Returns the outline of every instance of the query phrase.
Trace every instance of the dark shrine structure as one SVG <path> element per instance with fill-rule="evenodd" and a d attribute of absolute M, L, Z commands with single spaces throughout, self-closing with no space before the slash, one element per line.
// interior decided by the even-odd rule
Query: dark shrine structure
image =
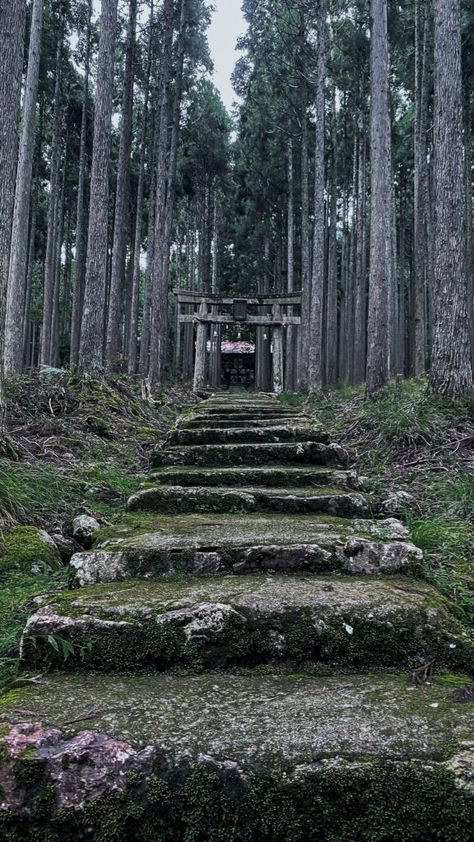
<path fill-rule="evenodd" d="M 253 386 L 258 390 L 279 393 L 294 381 L 294 374 L 296 370 L 301 319 L 301 293 L 237 297 L 175 289 L 176 303 L 176 334 L 175 357 L 176 378 L 186 380 L 192 380 L 194 391 L 199 391 L 209 386 L 215 388 L 233 384 L 227 354 L 231 353 L 235 356 L 236 385 Z M 239 342 L 234 342 L 234 348 L 228 347 L 232 340 L 228 335 L 234 336 L 243 334 L 247 337 L 254 335 L 254 354 L 238 348 Z M 249 372 L 249 362 L 253 362 L 253 377 Z M 247 356 L 246 360 L 237 360 L 238 356 Z"/>

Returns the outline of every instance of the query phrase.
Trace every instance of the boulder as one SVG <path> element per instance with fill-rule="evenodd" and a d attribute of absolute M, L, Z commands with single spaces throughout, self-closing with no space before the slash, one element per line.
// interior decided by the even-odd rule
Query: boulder
<path fill-rule="evenodd" d="M 92 544 L 94 536 L 100 529 L 100 525 L 96 519 L 87 515 L 83 514 L 73 519 L 72 530 L 73 538 L 86 548 L 89 548 Z"/>
<path fill-rule="evenodd" d="M 52 572 L 61 568 L 61 557 L 54 541 L 46 531 L 33 526 L 15 526 L 5 533 L 4 540 L 3 553 L 0 558 L 0 571 L 5 572 L 12 570 L 20 571 L 24 573 L 40 574 Z"/>

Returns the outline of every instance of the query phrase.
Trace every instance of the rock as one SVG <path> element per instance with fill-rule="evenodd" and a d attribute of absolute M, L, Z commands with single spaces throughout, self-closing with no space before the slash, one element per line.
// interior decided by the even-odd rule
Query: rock
<path fill-rule="evenodd" d="M 53 541 L 59 552 L 63 562 L 68 563 L 73 555 L 80 549 L 80 545 L 74 540 L 59 533 L 56 533 L 51 536 Z"/>
<path fill-rule="evenodd" d="M 346 559 L 343 570 L 356 574 L 382 572 L 395 572 L 408 568 L 412 571 L 421 564 L 423 557 L 422 551 L 411 543 L 404 541 L 385 543 L 372 541 L 354 535 L 346 543 L 342 551 Z"/>
<path fill-rule="evenodd" d="M 127 507 L 130 511 L 152 511 L 173 515 L 179 512 L 180 514 L 213 512 L 218 513 L 266 512 L 297 513 L 325 513 L 336 516 L 362 515 L 368 513 L 368 503 L 361 494 L 354 492 L 350 493 L 337 490 L 329 490 L 323 486 L 306 489 L 244 488 L 232 488 L 161 486 L 147 488 L 135 494 L 128 500 Z"/>
<path fill-rule="evenodd" d="M 131 573 L 125 557 L 123 553 L 117 552 L 96 551 L 87 553 L 77 553 L 71 558 L 70 565 L 76 580 L 76 584 L 83 586 L 120 581 L 131 577 Z"/>
<path fill-rule="evenodd" d="M 282 464 L 291 463 L 316 464 L 326 466 L 344 466 L 347 461 L 347 452 L 337 444 L 324 445 L 317 442 L 309 442 L 305 441 L 297 443 L 274 443 L 270 444 L 260 443 L 221 445 L 195 445 L 165 450 L 157 450 L 152 458 L 153 467 L 178 466 L 202 466 L 257 465 Z"/>
<path fill-rule="evenodd" d="M 277 629 L 287 641 L 284 663 L 295 666 L 309 661 L 347 668 L 410 669 L 435 658 L 437 666 L 459 671 L 472 669 L 474 644 L 459 620 L 451 613 L 449 603 L 427 584 L 393 576 L 384 579 L 361 577 L 293 576 L 256 574 L 237 576 L 220 575 L 201 578 L 185 577 L 173 579 L 136 580 L 57 594 L 29 619 L 22 638 L 22 667 L 29 669 L 93 669 L 105 672 L 160 671 L 177 667 L 207 669 L 274 663 L 279 655 L 272 646 L 270 631 Z M 74 644 L 75 656 L 65 659 L 49 642 L 49 636 Z M 364 564 L 391 565 L 390 557 L 364 560 L 375 548 L 358 545 Z M 385 544 L 387 554 L 406 550 Z M 340 634 L 344 627 L 351 626 L 353 634 Z M 353 564 L 353 556 L 345 556 L 347 564 Z"/>
<path fill-rule="evenodd" d="M 0 559 L 0 571 L 16 570 L 26 573 L 40 574 L 52 572 L 61 568 L 61 558 L 55 543 L 51 536 L 45 531 L 32 526 L 16 526 L 5 532 L 3 553 Z"/>
<path fill-rule="evenodd" d="M 99 531 L 100 525 L 96 519 L 90 516 L 84 514 L 74 518 L 72 526 L 72 532 L 74 539 L 78 541 L 84 548 L 89 548 L 92 544 L 95 533 Z"/>
<path fill-rule="evenodd" d="M 446 765 L 449 771 L 454 772 L 456 784 L 459 788 L 474 796 L 474 744 L 472 741 L 461 744 L 461 750 L 448 761 Z"/>
<path fill-rule="evenodd" d="M 410 541 L 410 534 L 408 529 L 397 519 L 393 517 L 377 521 L 357 518 L 353 520 L 353 526 L 356 531 L 367 533 L 383 540 L 387 540 Z"/>
<path fill-rule="evenodd" d="M 414 509 L 416 506 L 416 500 L 412 495 L 404 491 L 397 491 L 392 493 L 383 501 L 382 505 L 383 509 L 392 514 L 398 514 L 407 509 Z"/>
<path fill-rule="evenodd" d="M 472 711 L 447 699 L 447 687 L 438 681 L 410 692 L 403 676 L 373 674 L 333 676 L 247 675 L 147 676 L 53 675 L 35 685 L 16 689 L 2 700 L 3 723 L 0 738 L 0 838 L 14 842 L 39 839 L 93 840 L 183 842 L 187 840 L 324 840 L 330 827 L 332 840 L 392 839 L 409 840 L 471 840 L 474 794 L 469 785 L 472 769 Z M 278 631 L 272 630 L 273 646 L 285 645 Z M 17 721 L 19 709 L 30 721 Z"/>

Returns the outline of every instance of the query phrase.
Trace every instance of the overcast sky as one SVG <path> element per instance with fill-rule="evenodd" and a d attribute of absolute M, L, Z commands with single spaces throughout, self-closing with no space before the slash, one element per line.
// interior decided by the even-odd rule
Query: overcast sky
<path fill-rule="evenodd" d="M 241 10 L 241 0 L 214 0 L 215 10 L 209 33 L 209 42 L 212 58 L 215 66 L 214 83 L 221 93 L 225 106 L 230 109 L 235 98 L 230 79 L 239 54 L 235 48 L 238 37 L 246 31 L 246 25 Z"/>
<path fill-rule="evenodd" d="M 235 48 L 238 37 L 246 31 L 246 25 L 241 10 L 241 0 L 212 0 L 216 10 L 213 14 L 212 23 L 208 34 L 211 53 L 215 67 L 214 78 L 214 83 L 221 93 L 225 105 L 230 110 L 235 97 L 231 83 L 231 76 L 239 54 Z M 94 13 L 99 17 L 101 4 L 99 0 L 93 0 Z M 72 39 L 74 44 L 76 39 Z"/>

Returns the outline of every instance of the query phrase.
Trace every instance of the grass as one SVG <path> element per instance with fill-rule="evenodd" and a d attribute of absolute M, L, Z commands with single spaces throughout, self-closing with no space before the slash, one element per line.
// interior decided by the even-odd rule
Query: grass
<path fill-rule="evenodd" d="M 445 594 L 454 599 L 465 620 L 474 626 L 474 474 L 472 470 L 474 431 L 474 409 L 471 402 L 450 402 L 429 394 L 427 380 L 406 380 L 399 391 L 393 382 L 382 396 L 367 401 L 363 386 L 339 385 L 324 392 L 318 399 L 306 400 L 305 407 L 325 425 L 334 440 L 347 447 L 360 474 L 366 475 L 372 487 L 386 499 L 391 491 L 402 490 L 411 494 L 415 502 L 400 515 L 410 528 L 414 543 L 424 551 L 426 560 L 426 575 Z"/>
<path fill-rule="evenodd" d="M 18 670 L 18 653 L 21 634 L 29 614 L 33 598 L 38 595 L 65 586 L 66 582 L 66 572 L 62 572 L 47 576 L 30 575 L 18 573 L 9 573 L 0 577 L 0 687 L 15 678 Z"/>
<path fill-rule="evenodd" d="M 50 532 L 68 532 L 73 517 L 82 512 L 92 514 L 105 525 L 122 513 L 127 498 L 137 490 L 145 478 L 150 452 L 171 427 L 181 406 L 190 402 L 190 397 L 177 391 L 167 393 L 156 405 L 141 399 L 138 385 L 131 381 L 114 378 L 107 382 L 77 381 L 66 371 L 45 379 L 37 376 L 16 378 L 7 385 L 7 436 L 0 445 L 0 554 L 2 550 L 2 531 L 14 524 L 36 525 Z M 48 575 L 29 575 L 18 572 L 4 573 L 0 577 L 0 685 L 14 678 L 18 664 L 18 643 L 35 595 L 66 586 L 66 573 Z"/>

